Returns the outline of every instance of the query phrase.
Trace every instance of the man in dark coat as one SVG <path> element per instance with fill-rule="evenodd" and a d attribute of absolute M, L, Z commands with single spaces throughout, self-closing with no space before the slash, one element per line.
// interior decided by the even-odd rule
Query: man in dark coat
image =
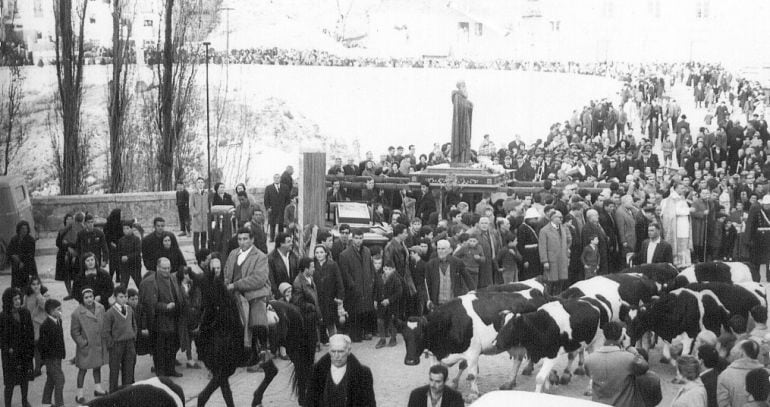
<path fill-rule="evenodd" d="M 461 394 L 457 391 L 447 386 L 446 382 L 448 374 L 448 367 L 438 364 L 430 367 L 429 372 L 429 384 L 417 388 L 412 391 L 409 398 L 408 407 L 433 407 L 433 403 L 441 399 L 441 404 L 436 407 L 464 407 L 465 404 Z M 431 404 L 427 403 L 430 398 Z"/>
<path fill-rule="evenodd" d="M 360 342 L 366 330 L 370 333 L 374 331 L 376 327 L 374 309 L 375 280 L 377 277 L 375 273 L 370 250 L 363 245 L 363 229 L 355 229 L 347 249 L 340 254 L 339 265 L 346 293 L 344 301 L 346 309 L 350 315 L 350 336 L 354 342 Z"/>
<path fill-rule="evenodd" d="M 103 268 L 107 265 L 107 261 L 109 257 L 109 251 L 104 233 L 100 230 L 94 227 L 95 222 L 92 214 L 85 214 L 85 228 L 78 233 L 76 243 L 76 247 L 79 255 L 81 256 L 87 252 L 91 252 L 95 254 L 97 263 L 96 265 Z"/>
<path fill-rule="evenodd" d="M 141 244 L 142 254 L 142 258 L 144 265 L 147 270 L 154 270 L 160 257 L 160 253 L 163 248 L 163 240 L 166 235 L 170 236 L 172 244 L 171 248 L 176 251 L 180 250 L 175 236 L 171 233 L 165 231 L 165 220 L 161 217 L 156 217 L 153 221 L 153 225 L 154 231 L 143 238 Z M 181 250 L 179 255 L 181 256 Z"/>
<path fill-rule="evenodd" d="M 451 255 L 452 250 L 449 241 L 445 240 L 441 240 L 437 242 L 437 257 L 430 260 L 427 264 L 425 270 L 425 278 L 428 296 L 427 308 L 432 311 L 434 308 L 446 303 L 459 296 L 466 294 L 469 286 L 473 284 L 472 278 L 465 269 L 463 263 L 459 260 Z M 443 285 L 447 280 L 450 284 L 449 288 Z"/>
<path fill-rule="evenodd" d="M 351 354 L 351 339 L 345 335 L 338 334 L 332 336 L 329 341 L 330 346 L 329 353 L 320 358 L 313 367 L 313 371 L 308 381 L 306 407 L 338 406 L 345 407 L 351 406 L 376 407 L 376 402 L 373 387 L 373 377 L 370 369 L 360 363 L 356 357 Z"/>
<path fill-rule="evenodd" d="M 141 303 L 151 336 L 155 341 L 155 348 L 153 352 L 153 360 L 156 372 L 160 376 L 180 377 L 183 375 L 175 370 L 175 356 L 187 328 L 182 316 L 185 305 L 183 296 L 176 278 L 170 274 L 171 264 L 169 260 L 165 258 L 157 259 L 156 271 L 149 271 L 140 284 L 139 291 Z"/>
<path fill-rule="evenodd" d="M 770 193 L 766 193 L 759 202 L 751 206 L 746 224 L 747 236 L 750 242 L 750 259 L 758 271 L 764 265 L 766 269 L 766 274 L 770 276 L 770 250 L 767 249 L 770 247 Z"/>
<path fill-rule="evenodd" d="M 417 202 L 416 207 L 416 216 L 422 219 L 422 223 L 427 224 L 431 214 L 437 211 L 435 199 L 433 195 L 430 190 L 430 186 L 429 181 L 425 180 L 421 184 L 421 195 Z"/>
<path fill-rule="evenodd" d="M 654 263 L 673 263 L 673 253 L 671 245 L 661 238 L 661 234 L 660 225 L 656 223 L 651 223 L 648 227 L 648 231 L 649 238 L 643 241 L 639 250 L 635 255 L 633 261 L 634 265 Z"/>
<path fill-rule="evenodd" d="M 279 289 L 280 284 L 286 282 L 292 284 L 298 272 L 298 266 L 299 260 L 296 255 L 291 249 L 293 243 L 293 239 L 291 235 L 287 233 L 280 233 L 277 238 L 277 243 L 274 250 L 269 254 L 268 259 L 269 277 L 274 298 L 279 299 L 283 297 Z"/>
<path fill-rule="evenodd" d="M 284 224 L 283 226 L 284 211 L 289 200 L 284 200 L 284 196 L 288 193 L 282 191 L 283 186 L 281 182 L 281 176 L 276 173 L 273 177 L 273 183 L 267 186 L 266 185 L 264 196 L 264 205 L 268 213 L 268 223 L 270 231 L 270 242 L 273 242 L 275 237 L 276 232 L 279 233 L 283 232 Z"/>
<path fill-rule="evenodd" d="M 600 260 L 598 274 L 603 275 L 608 273 L 608 238 L 603 228 L 599 222 L 599 217 L 598 212 L 594 209 L 589 209 L 586 213 L 586 223 L 582 232 L 582 247 L 584 248 L 589 245 L 593 236 L 598 236 L 599 240 L 598 248 Z"/>
<path fill-rule="evenodd" d="M 383 252 L 383 264 L 392 263 L 395 268 L 402 286 L 402 296 L 399 304 L 394 304 L 395 314 L 404 321 L 413 310 L 407 310 L 406 305 L 410 297 L 413 297 L 417 293 L 415 285 L 411 275 L 409 251 L 404 243 L 408 236 L 407 227 L 401 224 L 396 224 L 393 229 L 393 238 L 386 246 Z"/>

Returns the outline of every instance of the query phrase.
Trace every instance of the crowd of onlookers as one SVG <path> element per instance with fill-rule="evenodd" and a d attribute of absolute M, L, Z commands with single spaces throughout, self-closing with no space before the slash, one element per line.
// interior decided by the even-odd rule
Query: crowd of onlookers
<path fill-rule="evenodd" d="M 265 315 L 269 300 L 291 301 L 318 332 L 318 344 L 325 344 L 338 332 L 346 332 L 354 343 L 380 336 L 374 347 L 395 346 L 397 322 L 421 315 L 472 289 L 541 276 L 550 294 L 557 294 L 575 281 L 620 270 L 630 264 L 669 262 L 680 267 L 709 259 L 747 260 L 759 267 L 770 262 L 769 142 L 760 89 L 712 65 L 682 66 L 638 66 L 628 71 L 619 102 L 592 101 L 565 121 L 553 125 L 546 137 L 530 146 L 517 139 L 499 148 L 486 136 L 472 157 L 515 172 L 515 180 L 543 185 L 535 193 L 521 194 L 509 188 L 498 194 L 468 192 L 451 181 L 439 189 L 423 182 L 418 190 L 380 188 L 380 182 L 449 161 L 451 146 L 437 144 L 429 154 L 418 154 L 414 146 L 392 148 L 378 160 L 370 151 L 362 161 L 337 159 L 328 174 L 369 177 L 360 190 L 334 180 L 327 194 L 327 202 L 360 201 L 370 205 L 372 220 L 388 242 L 383 246 L 366 241 L 370 231 L 342 224 L 334 227 L 298 225 L 296 191 L 291 167 L 274 176 L 260 203 L 239 183 L 231 196 L 220 182 L 209 191 L 200 177 L 190 189 L 182 183 L 176 185 L 181 234 L 191 234 L 197 265 L 238 299 L 250 372 L 273 353 L 285 357 L 285 350 L 272 346 Z M 192 343 L 201 355 L 197 329 L 203 307 L 200 288 L 164 218 L 155 218 L 150 232 L 115 208 L 102 229 L 95 227 L 94 214 L 77 213 L 65 216 L 57 241 L 56 280 L 63 282 L 69 295 L 61 301 L 77 300 L 80 306 L 71 314 L 70 335 L 77 347 L 75 356 L 64 353 L 60 300 L 48 298 L 35 269 L 35 242 L 26 223 L 20 222 L 8 248 L 12 268 L 12 286 L 4 291 L 0 324 L 6 405 L 18 385 L 25 403 L 28 383 L 45 369 L 47 375 L 43 403 L 61 405 L 62 361 L 72 360 L 77 368 L 77 403 L 85 402 L 84 380 L 91 369 L 95 397 L 132 382 L 136 356 L 151 354 L 157 375 L 180 376 L 175 365 L 177 351 L 186 352 L 188 368 L 200 367 L 193 357 Z M 707 109 L 703 127 L 691 126 L 680 105 L 667 95 L 673 80 L 695 87 L 716 82 L 721 94 Z M 101 368 L 109 364 L 109 388 L 101 387 Z M 562 69 L 549 64 L 542 69 Z"/>

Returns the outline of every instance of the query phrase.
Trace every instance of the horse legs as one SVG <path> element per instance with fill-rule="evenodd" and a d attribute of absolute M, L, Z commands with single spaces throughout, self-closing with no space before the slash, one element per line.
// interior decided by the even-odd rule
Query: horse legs
<path fill-rule="evenodd" d="M 262 399 L 267 388 L 278 373 L 278 369 L 277 368 L 272 360 L 269 360 L 261 365 L 265 374 L 265 375 L 257 390 L 255 390 L 252 403 L 252 407 L 260 406 L 262 403 Z"/>
<path fill-rule="evenodd" d="M 204 388 L 199 394 L 197 398 L 198 402 L 196 406 L 201 407 L 205 406 L 213 392 L 220 386 L 220 381 L 217 374 L 215 374 Z"/>
<path fill-rule="evenodd" d="M 220 383 L 220 388 L 222 395 L 227 407 L 235 407 L 234 403 L 231 389 L 229 383 L 229 379 L 225 377 Z"/>
<path fill-rule="evenodd" d="M 519 370 L 521 366 L 526 350 L 520 347 L 517 347 L 510 350 L 509 349 L 509 353 L 513 359 L 512 377 L 510 381 L 500 386 L 500 390 L 511 390 L 516 387 L 516 383 Z"/>

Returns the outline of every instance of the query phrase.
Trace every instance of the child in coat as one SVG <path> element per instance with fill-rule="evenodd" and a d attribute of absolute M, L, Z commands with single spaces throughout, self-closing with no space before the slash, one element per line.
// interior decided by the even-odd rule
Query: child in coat
<path fill-rule="evenodd" d="M 63 387 L 65 382 L 65 378 L 61 366 L 62 362 L 66 357 L 66 351 L 64 340 L 61 318 L 61 304 L 58 300 L 52 299 L 47 299 L 44 306 L 46 314 L 46 318 L 42 323 L 40 329 L 40 334 L 38 342 L 38 348 L 42 360 L 46 368 L 46 372 L 47 376 L 43 391 L 42 404 L 47 405 L 51 404 L 52 394 L 54 401 L 53 406 L 64 407 L 63 396 Z"/>
<path fill-rule="evenodd" d="M 584 266 L 585 274 L 584 279 L 588 279 L 595 276 L 599 267 L 600 258 L 599 256 L 598 247 L 599 239 L 597 235 L 593 235 L 590 239 L 590 244 L 585 247 L 581 256 L 581 260 Z"/>
<path fill-rule="evenodd" d="M 380 339 L 374 348 L 379 349 L 386 345 L 386 338 L 389 331 L 391 337 L 388 346 L 392 347 L 396 345 L 396 330 L 394 324 L 394 318 L 397 312 L 397 305 L 402 295 L 403 290 L 401 281 L 396 271 L 395 265 L 390 260 L 383 265 L 382 273 L 378 277 L 377 285 L 380 287 L 377 291 L 377 322 Z"/>
<path fill-rule="evenodd" d="M 502 274 L 504 284 L 518 281 L 518 264 L 522 259 L 516 247 L 518 242 L 516 238 L 507 240 L 506 247 L 504 250 L 500 250 L 496 257 L 497 263 Z"/>

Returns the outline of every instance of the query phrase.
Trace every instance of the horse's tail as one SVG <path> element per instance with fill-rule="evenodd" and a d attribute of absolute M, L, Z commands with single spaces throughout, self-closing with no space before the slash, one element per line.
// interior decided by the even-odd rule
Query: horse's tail
<path fill-rule="evenodd" d="M 294 370 L 291 376 L 292 384 L 292 389 L 295 395 L 297 395 L 299 400 L 303 402 L 307 387 L 307 383 L 312 371 L 315 360 L 315 332 L 306 332 L 294 353 L 289 355 L 294 366 Z M 310 338 L 311 334 L 313 339 Z"/>
<path fill-rule="evenodd" d="M 293 305 L 289 304 L 279 304 L 278 306 L 284 309 L 282 313 L 288 322 L 286 326 L 287 330 L 284 343 L 286 348 L 287 354 L 294 366 L 294 370 L 291 377 L 292 383 L 292 389 L 295 395 L 297 395 L 300 401 L 304 401 L 305 391 L 307 387 L 307 383 L 312 371 L 315 360 L 315 351 L 317 335 L 315 331 L 314 324 L 305 324 L 303 316 L 299 309 Z"/>

